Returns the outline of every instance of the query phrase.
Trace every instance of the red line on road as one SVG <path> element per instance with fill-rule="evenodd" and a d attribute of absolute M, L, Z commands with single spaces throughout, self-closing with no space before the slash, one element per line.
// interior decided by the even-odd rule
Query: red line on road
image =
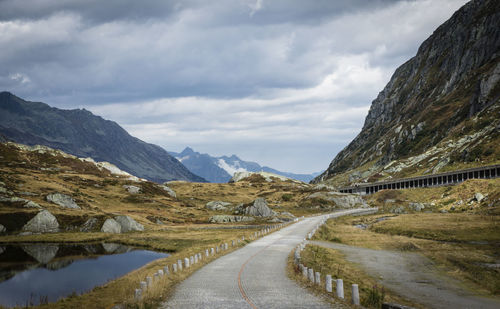
<path fill-rule="evenodd" d="M 245 291 L 242 285 L 241 280 L 241 276 L 245 267 L 249 261 L 250 261 L 256 256 L 269 247 L 275 243 L 277 241 L 275 241 L 263 248 L 253 255 L 248 259 L 245 262 L 240 269 L 239 273 L 238 274 L 238 286 L 241 294 L 243 298 L 253 309 L 257 309 L 256 305 L 250 300 Z"/>

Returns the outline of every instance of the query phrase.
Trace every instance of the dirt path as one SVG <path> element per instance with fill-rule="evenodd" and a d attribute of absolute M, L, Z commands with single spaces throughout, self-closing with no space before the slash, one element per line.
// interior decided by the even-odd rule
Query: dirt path
<path fill-rule="evenodd" d="M 382 285 L 407 298 L 431 308 L 493 308 L 497 309 L 500 308 L 500 300 L 478 297 L 459 287 L 459 283 L 454 279 L 438 274 L 437 270 L 430 260 L 418 254 L 414 253 L 368 249 L 321 241 L 310 241 L 309 243 L 320 246 L 339 250 L 344 253 L 349 261 L 358 264 L 372 276 L 378 278 Z"/>

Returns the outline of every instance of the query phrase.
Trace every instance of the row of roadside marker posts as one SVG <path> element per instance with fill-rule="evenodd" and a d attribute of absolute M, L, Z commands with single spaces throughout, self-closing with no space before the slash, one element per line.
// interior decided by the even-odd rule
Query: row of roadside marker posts
<path fill-rule="evenodd" d="M 170 265 L 166 265 L 161 269 L 157 270 L 153 276 L 147 276 L 144 281 L 140 281 L 140 287 L 134 290 L 134 300 L 141 300 L 144 293 L 149 289 L 164 276 L 169 276 L 173 273 L 179 272 L 189 268 L 193 265 L 202 261 L 223 251 L 227 251 L 229 247 L 228 243 L 224 243 L 219 246 L 213 247 L 205 250 L 204 255 L 201 252 L 189 257 L 185 257 L 184 259 L 178 259 L 177 262 Z M 289 221 L 288 223 L 284 223 L 267 227 L 253 234 L 253 239 L 257 239 L 259 237 L 269 233 L 273 230 L 281 228 L 290 223 Z M 245 241 L 245 237 L 243 235 L 241 239 L 233 240 L 231 242 L 231 247 L 233 247 L 239 243 Z M 293 220 L 297 222 L 297 219 Z"/>
<path fill-rule="evenodd" d="M 313 268 L 309 268 L 301 263 L 300 262 L 300 253 L 305 247 L 305 240 L 295 249 L 294 256 L 294 261 L 295 265 L 298 265 L 302 275 L 314 284 L 321 285 L 321 272 L 315 272 Z M 333 289 L 332 287 L 332 283 L 335 282 L 336 288 L 336 296 L 339 298 L 344 299 L 344 288 L 342 279 L 332 279 L 332 275 L 325 275 L 325 288 L 328 293 L 332 293 Z M 357 284 L 352 284 L 352 304 L 356 305 L 360 305 L 359 289 Z M 311 239 L 319 227 L 325 223 L 330 216 L 327 216 L 327 218 L 322 220 L 312 231 L 307 234 L 307 239 Z"/>

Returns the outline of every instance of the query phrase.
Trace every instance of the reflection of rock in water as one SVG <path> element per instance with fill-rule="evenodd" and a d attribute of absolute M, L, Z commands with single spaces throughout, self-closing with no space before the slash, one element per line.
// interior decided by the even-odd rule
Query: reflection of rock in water
<path fill-rule="evenodd" d="M 45 268 L 51 270 L 57 270 L 68 266 L 73 263 L 74 260 L 70 259 L 62 259 L 64 260 L 59 260 L 51 262 L 46 264 Z"/>
<path fill-rule="evenodd" d="M 56 255 L 58 251 L 59 247 L 57 245 L 53 244 L 25 244 L 27 245 L 22 245 L 22 249 L 40 263 L 45 264 L 46 264 L 52 260 Z"/>
<path fill-rule="evenodd" d="M 120 244 L 110 243 L 103 243 L 102 246 L 107 253 L 114 253 L 116 254 L 121 253 L 125 253 L 131 251 L 131 248 L 128 247 Z"/>
<path fill-rule="evenodd" d="M 100 245 L 96 245 L 95 244 L 91 245 L 83 245 L 83 247 L 87 253 L 92 254 L 98 254 L 102 252 L 102 247 Z"/>

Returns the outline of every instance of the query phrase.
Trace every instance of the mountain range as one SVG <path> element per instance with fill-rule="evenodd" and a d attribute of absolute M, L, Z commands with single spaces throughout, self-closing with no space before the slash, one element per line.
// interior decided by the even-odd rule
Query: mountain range
<path fill-rule="evenodd" d="M 313 182 L 327 181 L 333 184 L 344 185 L 359 182 L 382 180 L 387 178 L 412 176 L 486 164 L 497 164 L 500 160 L 500 3 L 496 0 L 474 0 L 463 6 L 448 20 L 436 29 L 432 35 L 421 44 L 415 56 L 396 69 L 389 82 L 372 103 L 362 129 L 358 136 L 335 157 L 325 172 L 313 180 Z"/>
<path fill-rule="evenodd" d="M 28 145 L 43 145 L 58 149 L 79 157 L 90 157 L 97 161 L 106 161 L 133 175 L 157 182 L 163 182 L 173 180 L 181 180 L 197 182 L 205 182 L 206 180 L 194 174 L 162 148 L 156 145 L 147 143 L 130 135 L 115 122 L 101 118 L 84 109 L 64 110 L 52 107 L 44 103 L 26 101 L 8 92 L 0 92 L 0 135 L 9 140 Z"/>
<path fill-rule="evenodd" d="M 193 150 L 189 147 L 186 147 L 182 152 L 178 153 L 174 152 L 169 153 L 174 156 L 192 172 L 204 178 L 210 182 L 219 183 L 224 183 L 229 181 L 235 172 L 247 171 L 248 172 L 258 172 L 262 171 L 280 175 L 305 182 L 308 182 L 320 173 L 308 174 L 297 174 L 279 171 L 269 167 L 259 165 L 258 163 L 241 160 L 237 155 L 214 157 L 207 154 L 202 154 Z"/>

